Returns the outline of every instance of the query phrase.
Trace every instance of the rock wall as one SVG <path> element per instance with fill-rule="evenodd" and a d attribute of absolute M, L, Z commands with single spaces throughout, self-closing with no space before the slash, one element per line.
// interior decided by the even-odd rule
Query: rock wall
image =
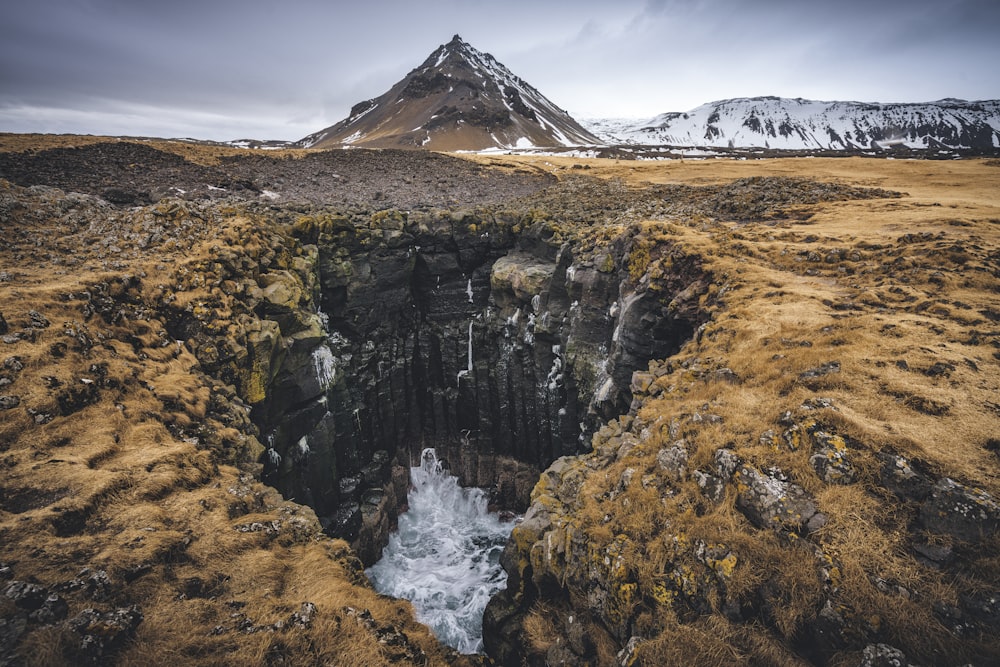
<path fill-rule="evenodd" d="M 625 230 L 604 246 L 578 247 L 551 223 L 494 211 L 446 211 L 411 213 L 392 211 L 323 212 L 297 217 L 292 231 L 304 249 L 299 271 L 269 272 L 259 280 L 260 313 L 270 319 L 253 338 L 252 355 L 260 369 L 254 378 L 267 378 L 266 399 L 254 404 L 253 417 L 265 442 L 264 478 L 288 497 L 313 506 L 329 533 L 349 539 L 365 562 L 374 562 L 406 498 L 409 465 L 424 447 L 435 445 L 464 484 L 491 488 L 495 507 L 524 511 L 539 472 L 557 458 L 587 450 L 592 433 L 608 419 L 629 410 L 633 372 L 644 370 L 649 359 L 671 355 L 700 323 L 696 300 L 709 281 L 696 262 L 678 261 L 682 273 L 674 285 L 633 280 L 635 260 L 649 249 L 635 247 L 636 230 Z M 683 308 L 673 296 L 688 289 Z"/>

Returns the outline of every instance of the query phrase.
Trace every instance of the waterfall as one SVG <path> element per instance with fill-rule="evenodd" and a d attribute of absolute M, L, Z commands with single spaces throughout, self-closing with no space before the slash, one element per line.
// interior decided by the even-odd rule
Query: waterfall
<path fill-rule="evenodd" d="M 392 534 L 380 560 L 366 571 L 378 593 L 412 601 L 418 620 L 429 626 L 440 641 L 466 654 L 482 652 L 482 617 L 487 603 L 492 596 L 506 587 L 506 574 L 499 564 L 499 559 L 514 523 L 500 521 L 497 515 L 487 512 L 487 495 L 480 489 L 460 488 L 457 478 L 445 471 L 432 448 L 422 451 L 419 467 L 411 468 L 412 487 L 408 495 L 409 510 L 399 517 L 398 531 Z"/>
<path fill-rule="evenodd" d="M 457 375 L 457 382 L 460 382 L 462 377 L 471 373 L 473 369 L 473 322 L 470 321 L 468 329 L 467 363 L 467 369 L 460 371 Z"/>
<path fill-rule="evenodd" d="M 473 324 L 471 320 L 468 329 L 467 363 L 467 369 L 470 374 L 473 368 Z"/>

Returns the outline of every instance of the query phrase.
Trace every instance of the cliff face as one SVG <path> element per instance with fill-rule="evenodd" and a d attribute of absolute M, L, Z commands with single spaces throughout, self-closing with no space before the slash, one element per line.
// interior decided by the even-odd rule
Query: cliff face
<path fill-rule="evenodd" d="M 267 396 L 252 413 L 268 449 L 263 459 L 265 481 L 316 510 L 329 533 L 351 540 L 366 563 L 375 560 L 406 493 L 406 468 L 424 446 L 438 446 L 464 484 L 491 488 L 495 506 L 523 511 L 539 471 L 560 456 L 584 451 L 594 430 L 608 418 L 630 408 L 632 375 L 652 358 L 672 354 L 704 319 L 696 304 L 710 281 L 694 258 L 679 258 L 670 294 L 633 283 L 628 272 L 634 230 L 620 230 L 605 247 L 577 249 L 548 222 L 533 222 L 522 214 L 465 211 L 407 214 L 395 210 L 349 215 L 329 211 L 297 219 L 294 232 L 307 243 L 304 266 L 314 261 L 314 272 L 286 284 L 268 277 L 261 308 L 275 316 L 284 340 L 280 352 L 261 350 L 261 358 L 273 359 Z M 313 293 L 319 310 L 306 316 L 281 317 L 274 300 Z M 668 309 L 673 292 L 685 294 Z"/>

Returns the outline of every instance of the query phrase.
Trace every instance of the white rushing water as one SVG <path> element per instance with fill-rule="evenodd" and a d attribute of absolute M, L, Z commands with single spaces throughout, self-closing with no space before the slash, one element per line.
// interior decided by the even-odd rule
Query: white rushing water
<path fill-rule="evenodd" d="M 514 523 L 500 521 L 497 514 L 487 512 L 487 497 L 481 489 L 459 487 L 457 478 L 444 471 L 433 449 L 424 449 L 420 466 L 411 468 L 412 488 L 408 494 L 409 509 L 399 517 L 399 530 L 392 534 L 380 560 L 366 571 L 378 593 L 409 600 L 414 604 L 418 620 L 430 627 L 439 640 L 463 653 L 482 652 L 482 620 L 485 607 L 492 596 L 506 587 L 506 574 L 499 564 L 500 555 Z"/>

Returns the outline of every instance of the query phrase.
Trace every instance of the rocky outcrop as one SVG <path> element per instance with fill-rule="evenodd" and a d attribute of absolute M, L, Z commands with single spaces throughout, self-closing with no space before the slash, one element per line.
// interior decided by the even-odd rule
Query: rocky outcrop
<path fill-rule="evenodd" d="M 265 440 L 264 478 L 286 494 L 315 508 L 330 533 L 352 539 L 366 561 L 374 560 L 406 494 L 405 469 L 422 448 L 435 445 L 464 484 L 491 488 L 494 506 L 524 511 L 537 472 L 559 456 L 580 452 L 596 427 L 630 406 L 632 374 L 652 357 L 669 355 L 703 321 L 696 304 L 709 279 L 692 258 L 677 254 L 677 274 L 638 284 L 629 273 L 634 230 L 616 237 L 606 249 L 580 251 L 557 235 L 550 222 L 526 224 L 523 215 L 481 211 L 402 212 L 393 210 L 370 213 L 325 212 L 300 217 L 292 228 L 303 248 L 298 266 L 314 270 L 264 274 L 250 293 L 259 311 L 276 320 L 281 336 L 260 354 L 258 378 L 268 377 L 267 399 L 256 405 L 253 416 Z"/>
<path fill-rule="evenodd" d="M 985 491 L 963 485 L 949 478 L 944 478 L 937 481 L 932 488 L 930 496 L 920 507 L 920 520 L 926 528 L 935 533 L 944 534 L 965 542 L 978 543 L 996 534 L 1000 526 L 1000 505 Z"/>
<path fill-rule="evenodd" d="M 782 575 L 760 573 L 752 593 L 735 577 L 764 552 L 792 567 L 802 568 L 816 601 L 808 619 L 786 643 L 812 664 L 825 664 L 833 654 L 853 651 L 864 657 L 861 664 L 891 664 L 904 653 L 875 639 L 889 637 L 883 618 L 867 616 L 845 598 L 844 566 L 822 537 L 830 521 L 814 491 L 817 479 L 830 488 L 860 484 L 856 469 L 882 466 L 878 484 L 904 502 L 898 511 L 913 517 L 910 549 L 915 560 L 936 570 L 950 566 L 958 553 L 977 553 L 997 535 L 999 511 L 996 500 L 987 492 L 944 477 L 935 481 L 923 466 L 886 451 L 870 457 L 867 445 L 839 433 L 831 416 L 838 410 L 831 398 L 814 398 L 775 419 L 785 432 L 765 431 L 758 442 L 773 455 L 805 453 L 808 465 L 794 474 L 774 465 L 764 468 L 723 447 L 694 470 L 688 439 L 722 421 L 704 405 L 698 411 L 668 420 L 664 411 L 635 411 L 604 426 L 594 435 L 591 453 L 560 458 L 543 471 L 523 520 L 515 529 L 500 561 L 508 573 L 508 588 L 489 602 L 484 619 L 487 652 L 500 664 L 658 664 L 662 657 L 648 637 L 663 630 L 648 623 L 653 614 L 670 614 L 682 625 L 719 613 L 733 625 L 756 623 L 781 636 L 785 632 L 778 600 L 790 601 L 787 591 L 779 592 Z M 996 593 L 964 591 L 956 603 L 939 599 L 931 605 L 936 620 L 953 638 L 987 638 L 997 626 Z M 706 368 L 696 361 L 668 361 L 635 374 L 636 403 L 679 387 L 733 382 L 731 370 Z M 708 516 L 723 503 L 734 508 L 746 523 L 740 538 L 754 541 L 754 549 L 741 548 L 721 537 L 691 536 L 693 516 Z M 887 578 L 870 575 L 878 593 L 907 603 L 917 600 L 917 593 Z M 540 610 L 545 610 L 547 641 L 538 640 Z M 688 655 L 704 657 L 708 642 Z M 716 535 L 727 533 L 710 522 Z"/>
<path fill-rule="evenodd" d="M 409 464 L 424 447 L 435 446 L 464 484 L 490 488 L 493 507 L 524 511 L 539 471 L 560 456 L 582 452 L 594 430 L 632 404 L 633 375 L 653 358 L 671 355 L 704 319 L 697 303 L 710 281 L 696 258 L 672 250 L 666 242 L 652 251 L 664 255 L 674 252 L 672 274 L 643 275 L 651 250 L 633 227 L 609 238 L 606 246 L 579 247 L 565 230 L 530 213 L 484 209 L 430 212 L 317 210 L 293 217 L 285 230 L 275 227 L 238 251 L 217 245 L 210 258 L 182 271 L 177 283 L 163 288 L 160 301 L 169 338 L 182 341 L 197 356 L 205 372 L 232 387 L 232 402 L 244 401 L 251 419 L 232 417 L 244 434 L 241 446 L 225 454 L 233 463 L 262 465 L 262 479 L 290 499 L 313 507 L 327 533 L 350 540 L 364 562 L 375 561 L 406 499 Z M 193 301 L 185 294 L 199 285 L 214 285 L 213 297 Z M 165 205 L 163 215 L 187 215 L 186 209 Z M 202 438 L 191 425 L 180 434 Z M 223 306 L 234 314 L 221 318 Z"/>

